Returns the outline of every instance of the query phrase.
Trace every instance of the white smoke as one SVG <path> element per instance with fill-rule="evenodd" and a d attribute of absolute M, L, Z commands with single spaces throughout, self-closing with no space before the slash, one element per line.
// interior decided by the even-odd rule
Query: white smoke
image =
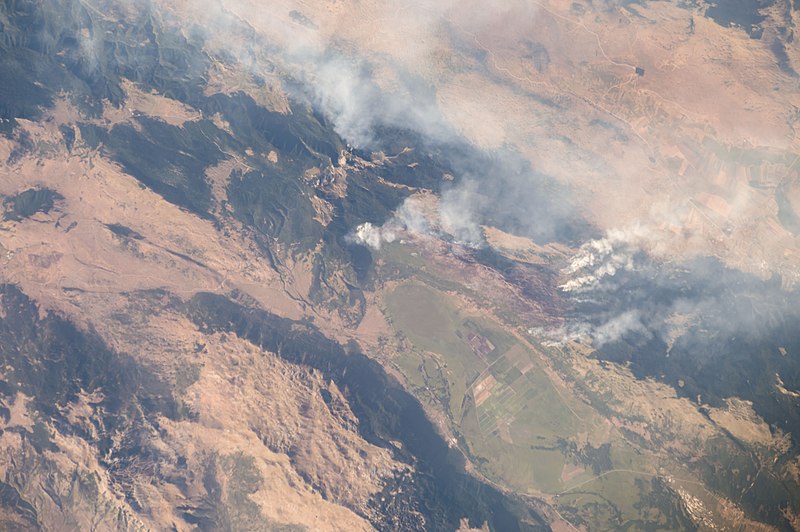
<path fill-rule="evenodd" d="M 616 341 L 623 337 L 632 333 L 639 333 L 645 335 L 651 335 L 647 328 L 642 322 L 641 310 L 633 309 L 613 317 L 604 323 L 596 327 L 592 328 L 589 334 L 597 347 L 601 347 L 608 343 Z"/>
<path fill-rule="evenodd" d="M 340 56 L 317 61 L 313 70 L 306 75 L 308 86 L 312 88 L 315 106 L 322 109 L 333 123 L 338 134 L 352 145 L 357 146 L 368 145 L 372 140 L 375 116 L 371 113 L 365 112 L 365 108 L 375 105 L 380 98 L 380 94 L 364 73 L 360 71 L 357 64 Z"/>
<path fill-rule="evenodd" d="M 443 231 L 451 236 L 460 243 L 470 246 L 476 246 L 483 242 L 483 234 L 480 228 L 477 214 L 483 206 L 485 201 L 485 196 L 480 193 L 478 181 L 474 179 L 464 179 L 459 186 L 447 189 L 443 192 L 438 212 Z"/>
<path fill-rule="evenodd" d="M 395 213 L 393 217 L 380 227 L 368 222 L 360 224 L 346 238 L 351 242 L 368 246 L 376 250 L 381 248 L 382 244 L 394 242 L 398 237 L 398 233 L 405 232 L 415 235 L 434 235 L 439 233 L 431 224 L 421 204 L 424 200 L 416 196 L 411 196 L 404 201 Z"/>
<path fill-rule="evenodd" d="M 604 238 L 593 240 L 582 245 L 579 250 L 563 273 L 570 278 L 558 287 L 563 291 L 577 293 L 598 289 L 605 278 L 612 277 L 620 270 L 632 271 L 636 268 L 635 257 L 651 237 L 650 231 L 638 225 L 624 229 L 615 229 L 608 232 Z"/>
<path fill-rule="evenodd" d="M 385 227 L 378 227 L 369 222 L 366 222 L 356 227 L 348 237 L 350 241 L 358 244 L 365 245 L 374 249 L 380 249 L 383 242 L 393 242 L 397 236 L 392 229 Z"/>

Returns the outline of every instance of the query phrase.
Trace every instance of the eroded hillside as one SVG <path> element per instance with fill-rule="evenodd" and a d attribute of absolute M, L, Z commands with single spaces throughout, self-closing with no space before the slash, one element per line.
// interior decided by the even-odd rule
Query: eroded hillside
<path fill-rule="evenodd" d="M 654 3 L 420 2 L 397 7 L 383 2 L 328 2 L 20 0 L 0 6 L 0 420 L 0 524 L 9 529 L 393 530 L 684 529 L 797 529 L 800 499 L 797 255 L 798 95 L 795 8 L 779 0 L 731 21 L 723 6 Z"/>

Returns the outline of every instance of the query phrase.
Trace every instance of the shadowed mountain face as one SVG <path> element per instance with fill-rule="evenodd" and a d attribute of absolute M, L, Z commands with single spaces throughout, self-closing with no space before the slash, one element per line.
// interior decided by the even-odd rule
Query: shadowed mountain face
<path fill-rule="evenodd" d="M 349 390 L 348 400 L 353 411 L 361 421 L 359 429 L 367 440 L 391 449 L 389 442 L 398 440 L 401 444 L 395 451 L 400 459 L 416 466 L 417 474 L 397 479 L 398 486 L 387 486 L 387 491 L 395 496 L 395 500 L 385 501 L 386 493 L 372 503 L 385 512 L 393 512 L 374 524 L 379 530 L 398 526 L 403 529 L 443 529 L 456 528 L 462 516 L 474 524 L 486 523 L 497 530 L 544 529 L 548 528 L 538 515 L 520 502 L 507 499 L 493 487 L 481 483 L 463 472 L 464 457 L 445 443 L 427 418 L 418 402 L 383 371 L 379 364 L 358 352 L 348 352 L 340 345 L 327 339 L 308 325 L 302 326 L 259 310 L 243 307 L 223 297 L 201 292 L 186 304 L 189 317 L 204 330 L 232 332 L 251 341 L 265 350 L 279 353 L 284 360 L 318 369 L 326 380 L 332 380 L 340 388 Z M 414 514 L 422 514 L 421 522 L 411 518 Z"/>
<path fill-rule="evenodd" d="M 256 104 L 251 97 L 243 93 L 204 95 L 205 76 L 210 64 L 199 28 L 164 27 L 155 6 L 146 0 L 133 5 L 108 3 L 106 17 L 77 2 L 17 2 L 4 6 L 4 59 L 2 101 L 8 103 L 3 115 L 7 136 L 18 140 L 20 146 L 11 157 L 17 157 L 29 148 L 24 131 L 13 128 L 17 118 L 37 119 L 63 92 L 88 120 L 63 129 L 74 138 L 76 129 L 87 146 L 95 149 L 166 200 L 205 218 L 216 219 L 206 169 L 238 153 L 249 170 L 232 179 L 228 187 L 228 212 L 254 229 L 265 253 L 270 254 L 268 243 L 273 237 L 301 252 L 313 248 L 322 237 L 326 243 L 315 274 L 322 277 L 334 269 L 346 275 L 353 275 L 351 254 L 366 254 L 366 249 L 344 243 L 344 237 L 354 224 L 366 220 L 381 224 L 408 193 L 380 183 L 358 184 L 375 179 L 367 167 L 351 175 L 353 194 L 331 197 L 299 178 L 308 168 L 325 167 L 338 160 L 345 143 L 307 103 L 294 101 L 292 114 L 275 113 Z M 101 113 L 103 103 L 120 108 L 124 105 L 124 80 L 134 81 L 145 91 L 155 91 L 232 125 L 226 132 L 208 118 L 175 127 L 156 117 L 139 116 L 136 122 L 104 127 L 90 121 Z M 424 173 L 406 166 L 417 161 L 417 157 L 396 162 L 385 179 L 415 186 Z M 358 300 L 361 296 L 356 283 L 347 287 L 344 295 L 329 293 L 330 279 L 315 278 L 318 300 Z M 311 198 L 316 196 L 336 204 L 335 217 L 326 229 L 316 220 Z M 277 165 L 266 162 L 263 155 L 273 151 L 280 155 Z M 359 315 L 358 307 L 342 313 Z M 13 208 L 9 216 L 18 216 Z"/>
<path fill-rule="evenodd" d="M 416 185 L 437 186 L 431 176 L 449 170 L 443 159 L 419 152 L 388 164 L 379 181 L 373 169 L 366 165 L 349 170 L 345 195 L 314 186 L 338 165 L 346 144 L 306 102 L 292 101 L 292 113 L 269 111 L 242 92 L 206 95 L 203 90 L 211 60 L 204 51 L 201 35 L 165 27 L 151 2 L 105 4 L 103 14 L 80 2 L 8 2 L 1 7 L 3 34 L 0 79 L 4 135 L 18 144 L 7 163 L 40 153 L 18 121 L 44 119 L 47 110 L 63 98 L 81 113 L 77 122 L 59 126 L 67 152 L 91 149 L 166 201 L 221 228 L 237 222 L 279 275 L 285 268 L 286 255 L 276 252 L 275 240 L 301 254 L 323 244 L 313 260 L 311 299 L 356 324 L 364 313 L 362 286 L 369 279 L 372 262 L 367 248 L 346 242 L 345 235 L 359 222 L 383 223 Z M 84 507 L 114 529 L 166 525 L 148 504 L 155 502 L 141 491 L 144 483 L 170 485 L 182 502 L 166 510 L 184 525 L 205 530 L 283 529 L 281 524 L 259 516 L 260 507 L 250 499 L 267 481 L 250 456 L 200 450 L 201 457 L 187 458 L 165 426 L 203 424 L 202 415 L 182 397 L 197 378 L 197 369 L 190 380 L 158 363 L 146 363 L 139 352 L 117 353 L 94 331 L 91 319 L 78 326 L 60 314 L 46 311 L 15 285 L 5 284 L 1 292 L 0 357 L 3 367 L 2 414 L 19 451 L 36 457 L 5 468 L 2 484 L 3 523 L 8 527 L 48 527 L 58 519 L 82 528 Z M 392 455 L 401 468 L 377 476 L 376 492 L 353 504 L 337 501 L 379 529 L 456 529 L 463 518 L 476 527 L 486 523 L 498 530 L 547 529 L 546 524 L 531 507 L 466 474 L 461 453 L 448 447 L 419 404 L 376 363 L 358 352 L 349 352 L 311 327 L 237 304 L 222 295 L 198 294 L 184 304 L 167 291 L 134 292 L 125 298 L 138 303 L 112 316 L 124 328 L 142 320 L 155 301 L 166 301 L 164 312 L 184 313 L 211 344 L 216 334 L 232 334 L 341 389 L 358 422 L 355 434 Z M 208 117 L 179 125 L 134 112 L 132 120 L 111 125 L 101 119 L 104 105 L 126 111 L 125 83 L 131 81 L 141 89 L 181 102 Z M 5 198 L 6 220 L 20 223 L 31 216 L 69 213 L 59 192 L 37 187 Z M 45 482 L 72 474 L 48 453 L 63 453 L 70 445 L 90 449 L 97 461 L 76 465 L 78 491 L 69 496 L 57 486 L 48 491 Z M 205 172 L 230 158 L 241 159 L 243 169 L 232 172 L 220 206 Z M 119 222 L 105 225 L 126 246 L 142 245 L 148 238 Z M 333 217 L 322 221 L 315 210 L 317 201 L 332 204 Z M 82 288 L 62 291 L 66 299 L 82 300 Z M 31 425 L 14 426 L 21 408 Z M 310 487 L 336 479 L 302 478 Z M 152 338 L 141 338 L 133 343 L 146 351 Z M 310 169 L 318 169 L 308 181 L 301 176 Z M 201 261 L 173 253 L 203 268 Z M 336 286 L 334 278 L 352 279 Z M 328 404 L 336 398 L 323 390 Z"/>
<path fill-rule="evenodd" d="M 800 208 L 794 106 L 797 6 L 787 2 L 582 3 L 421 3 L 405 11 L 381 2 L 293 2 L 275 7 L 247 0 L 16 0 L 0 4 L 0 529 L 213 530 L 584 530 L 800 529 L 800 352 L 796 221 Z"/>
<path fill-rule="evenodd" d="M 35 453 L 58 452 L 61 438 L 76 437 L 95 447 L 112 482 L 121 488 L 133 512 L 142 512 L 134 486 L 126 483 L 144 470 L 175 469 L 168 481 L 177 486 L 187 486 L 193 473 L 167 452 L 150 431 L 159 431 L 160 419 L 191 422 L 197 415 L 180 404 L 181 388 L 159 380 L 152 369 L 137 363 L 134 357 L 113 352 L 97 336 L 79 331 L 72 324 L 50 313 L 41 318 L 35 304 L 15 287 L 4 284 L 1 295 L 5 316 L 0 322 L 0 356 L 6 368 L 2 390 L 2 413 L 7 425 L 11 417 L 10 408 L 22 395 L 31 399 L 26 403 L 27 415 L 34 421 L 30 430 L 7 428 L 21 437 L 23 446 Z M 197 324 L 202 332 L 209 335 L 222 331 L 239 336 L 297 366 L 319 371 L 321 378 L 349 391 L 346 398 L 359 421 L 358 430 L 366 440 L 389 450 L 415 471 L 389 480 L 383 490 L 368 502 L 370 519 L 375 528 L 428 529 L 456 528 L 463 517 L 476 524 L 488 522 L 495 530 L 547 529 L 534 511 L 463 472 L 463 456 L 448 447 L 426 417 L 418 402 L 385 374 L 381 366 L 358 352 L 350 353 L 308 325 L 301 325 L 256 309 L 248 309 L 224 297 L 211 294 L 199 294 L 187 302 L 167 302 Z M 20 493 L 19 478 L 35 478 L 37 473 L 22 465 L 4 485 L 4 510 L 20 521 L 39 527 L 37 511 Z M 204 529 L 230 528 L 233 524 L 222 517 L 206 514 L 221 511 L 205 502 L 199 508 L 186 508 L 184 516 Z M 94 396 L 91 418 L 79 421 L 68 410 L 84 396 Z M 204 482 L 207 499 L 220 489 L 211 463 Z M 250 493 L 257 491 L 263 479 L 255 472 L 255 476 Z M 54 501 L 66 515 L 75 510 L 67 504 Z M 255 512 L 246 526 L 253 526 L 259 509 L 236 508 Z M 57 470 L 59 466 L 42 457 L 45 467 Z M 166 294 L 137 294 L 137 298 L 162 297 Z M 99 504 L 86 495 L 88 504 Z M 323 394 L 329 404 L 332 396 Z M 388 442 L 399 442 L 397 449 Z"/>
<path fill-rule="evenodd" d="M 798 348 L 796 331 L 798 326 L 797 293 L 783 290 L 779 279 L 764 281 L 725 267 L 714 260 L 697 260 L 678 270 L 647 262 L 635 271 L 622 271 L 608 278 L 608 285 L 619 285 L 612 295 L 601 290 L 584 292 L 577 296 L 575 315 L 600 325 L 624 313 L 634 313 L 639 324 L 602 343 L 598 351 L 604 359 L 631 364 L 631 369 L 639 376 L 651 376 L 669 380 L 676 385 L 679 379 L 684 383 L 678 390 L 680 394 L 692 399 L 702 398 L 702 403 L 718 407 L 734 388 L 738 396 L 754 402 L 755 409 L 771 424 L 793 434 L 800 434 L 800 420 L 797 416 L 797 398 L 783 394 L 774 387 L 777 374 L 791 390 L 800 386 L 797 359 L 781 354 Z M 672 328 L 669 321 L 682 314 L 694 313 L 686 326 Z"/>
<path fill-rule="evenodd" d="M 13 433 L 23 451 L 32 454 L 16 466 L 8 469 L 3 482 L 4 525 L 10 529 L 20 526 L 40 528 L 53 516 L 41 516 L 49 511 L 61 512 L 73 527 L 85 521 L 71 505 L 81 500 L 102 506 L 98 492 L 98 478 L 75 472 L 75 492 L 73 501 L 62 500 L 57 487 L 39 494 L 52 499 L 50 503 L 56 509 L 29 500 L 42 486 L 31 492 L 29 483 L 37 484 L 39 475 L 55 480 L 71 473 L 47 455 L 60 452 L 59 438 L 77 438 L 96 449 L 103 468 L 111 478 L 120 483 L 145 462 L 153 464 L 165 458 L 157 449 L 146 445 L 147 436 L 159 416 L 177 420 L 181 413 L 168 385 L 129 355 L 116 353 L 109 349 L 96 334 L 80 331 L 71 323 L 51 313 L 42 316 L 37 305 L 13 285 L 3 285 L 0 289 L 4 317 L 0 321 L 0 354 L 4 367 L 1 402 L 6 425 L 5 434 Z M 94 397 L 96 414 L 78 421 L 69 409 L 87 395 Z M 28 426 L 13 426 L 16 415 L 26 416 L 30 421 Z M 13 446 L 8 446 L 6 456 L 14 456 Z M 21 414 L 12 415 L 12 410 L 23 409 Z"/>
<path fill-rule="evenodd" d="M 643 259 L 635 270 L 617 272 L 595 290 L 588 290 L 575 297 L 575 320 L 602 328 L 622 315 L 630 322 L 599 342 L 597 355 L 600 359 L 627 365 L 638 378 L 654 378 L 672 384 L 679 395 L 697 403 L 700 412 L 706 415 L 715 408 L 723 408 L 730 397 L 737 397 L 751 402 L 755 411 L 775 429 L 792 435 L 790 456 L 795 455 L 800 425 L 800 397 L 784 391 L 800 388 L 800 368 L 797 358 L 786 355 L 799 349 L 797 293 L 783 290 L 779 279 L 763 281 L 708 260 L 697 260 L 679 269 L 665 268 Z M 715 468 L 704 465 L 700 468 L 707 482 L 733 497 L 743 494 L 741 503 L 747 510 L 772 522 L 787 524 L 772 501 L 797 499 L 798 485 L 772 475 L 758 476 L 759 462 L 744 446 L 742 456 L 724 459 L 729 465 L 749 472 L 751 478 L 734 476 L 718 477 Z M 751 491 L 746 488 L 752 482 L 756 483 Z M 613 284 L 613 292 L 606 291 Z"/>

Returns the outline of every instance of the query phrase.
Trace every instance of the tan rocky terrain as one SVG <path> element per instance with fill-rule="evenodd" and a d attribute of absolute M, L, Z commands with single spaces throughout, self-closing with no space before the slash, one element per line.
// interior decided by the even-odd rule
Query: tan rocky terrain
<path fill-rule="evenodd" d="M 0 63 L 0 408 L 0 529 L 258 530 L 619 529 L 797 530 L 800 481 L 796 315 L 800 222 L 799 67 L 795 7 L 781 0 L 754 9 L 758 30 L 722 23 L 723 13 L 706 3 L 454 2 L 187 0 L 180 1 L 30 0 L 0 8 L 4 59 Z"/>

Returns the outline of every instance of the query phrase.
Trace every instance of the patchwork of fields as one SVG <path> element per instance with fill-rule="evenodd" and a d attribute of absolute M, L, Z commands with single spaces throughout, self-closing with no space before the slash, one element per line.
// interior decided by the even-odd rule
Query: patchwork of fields
<path fill-rule="evenodd" d="M 412 257 L 413 269 L 423 274 L 409 277 L 387 288 L 383 298 L 386 316 L 395 332 L 398 348 L 391 361 L 402 373 L 413 392 L 430 405 L 447 413 L 456 442 L 483 476 L 496 483 L 553 501 L 563 515 L 569 514 L 600 529 L 624 525 L 669 529 L 686 522 L 674 490 L 657 477 L 655 458 L 630 444 L 595 408 L 574 396 L 554 371 L 546 348 L 539 346 L 485 310 L 467 304 L 469 289 L 455 290 L 443 279 L 426 278 L 423 258 Z M 386 255 L 404 256 L 396 248 Z"/>

